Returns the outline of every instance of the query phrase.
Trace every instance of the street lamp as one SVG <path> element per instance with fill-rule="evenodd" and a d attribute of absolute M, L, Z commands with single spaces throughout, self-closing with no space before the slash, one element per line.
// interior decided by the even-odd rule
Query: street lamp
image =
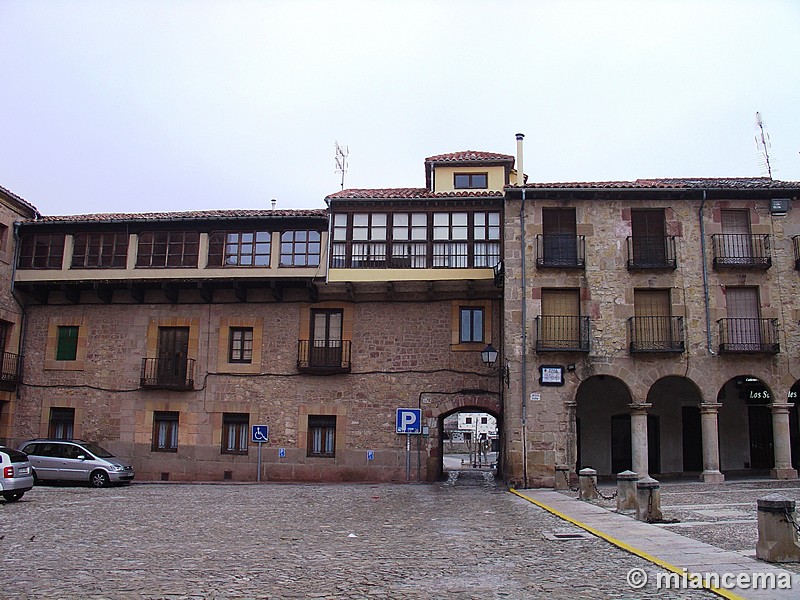
<path fill-rule="evenodd" d="M 499 352 L 489 343 L 481 352 L 481 360 L 488 366 L 493 366 L 499 356 Z M 502 382 L 503 380 L 508 388 L 509 385 L 509 368 L 507 365 L 499 369 L 499 375 Z"/>
<path fill-rule="evenodd" d="M 481 353 L 482 360 L 486 365 L 491 366 L 495 363 L 497 359 L 499 354 L 497 350 L 493 348 L 492 344 L 488 344 Z"/>

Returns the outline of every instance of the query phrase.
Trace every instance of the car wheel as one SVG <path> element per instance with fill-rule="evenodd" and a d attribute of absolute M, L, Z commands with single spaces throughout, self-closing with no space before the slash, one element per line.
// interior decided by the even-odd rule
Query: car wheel
<path fill-rule="evenodd" d="M 25 492 L 7 492 L 3 494 L 4 499 L 8 502 L 15 502 L 22 498 Z"/>
<path fill-rule="evenodd" d="M 110 482 L 108 474 L 103 471 L 98 470 L 93 472 L 90 477 L 90 482 L 91 486 L 97 488 L 101 488 L 108 487 Z"/>
<path fill-rule="evenodd" d="M 32 470 L 33 482 L 34 485 L 39 485 L 41 484 L 41 480 L 38 477 L 35 471 L 36 470 Z"/>

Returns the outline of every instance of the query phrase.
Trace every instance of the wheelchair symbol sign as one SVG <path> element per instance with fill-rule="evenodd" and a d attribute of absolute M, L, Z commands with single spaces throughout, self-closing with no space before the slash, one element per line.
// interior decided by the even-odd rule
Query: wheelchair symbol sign
<path fill-rule="evenodd" d="M 268 429 L 269 429 L 267 425 L 252 425 L 252 436 L 251 441 L 255 443 L 268 442 Z"/>

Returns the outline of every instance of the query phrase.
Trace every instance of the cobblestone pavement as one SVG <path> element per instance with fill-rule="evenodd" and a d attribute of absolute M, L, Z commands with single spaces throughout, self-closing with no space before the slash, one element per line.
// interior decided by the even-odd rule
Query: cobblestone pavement
<path fill-rule="evenodd" d="M 769 479 L 734 479 L 720 484 L 709 484 L 691 481 L 667 481 L 661 483 L 662 513 L 666 522 L 658 525 L 676 533 L 728 550 L 735 551 L 754 558 L 758 538 L 757 521 L 757 500 L 770 494 L 778 494 L 795 501 L 800 509 L 800 480 L 784 481 Z M 784 569 L 800 573 L 800 563 L 785 563 L 780 565 Z M 599 488 L 604 495 L 611 495 L 615 488 L 604 483 Z M 615 509 L 615 501 L 601 499 L 596 502 L 610 509 Z M 572 491 L 566 493 L 576 496 Z"/>
<path fill-rule="evenodd" d="M 3 556 L 0 597 L 11 599 L 94 599 L 391 598 L 593 598 L 714 598 L 712 594 L 698 590 L 633 590 L 626 585 L 626 572 L 639 567 L 654 576 L 660 568 L 592 536 L 582 536 L 579 529 L 494 485 L 489 473 L 472 473 L 437 484 L 352 484 L 330 485 L 231 484 L 141 484 L 109 489 L 38 486 L 17 503 L 0 503 L 0 547 Z"/>

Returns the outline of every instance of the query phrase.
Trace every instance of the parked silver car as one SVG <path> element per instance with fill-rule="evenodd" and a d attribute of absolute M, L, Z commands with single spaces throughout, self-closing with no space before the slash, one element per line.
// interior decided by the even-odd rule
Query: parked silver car
<path fill-rule="evenodd" d="M 132 466 L 127 462 L 118 458 L 103 448 L 93 443 L 80 440 L 44 439 L 37 439 L 24 442 L 19 450 L 27 454 L 32 465 L 34 478 L 38 481 L 87 482 L 94 487 L 106 487 L 113 483 L 128 483 L 132 481 L 135 474 Z"/>
<path fill-rule="evenodd" d="M 31 465 L 27 455 L 19 451 L 2 446 L 0 448 L 0 492 L 7 502 L 14 502 L 18 500 L 28 491 L 33 488 L 34 482 Z"/>

